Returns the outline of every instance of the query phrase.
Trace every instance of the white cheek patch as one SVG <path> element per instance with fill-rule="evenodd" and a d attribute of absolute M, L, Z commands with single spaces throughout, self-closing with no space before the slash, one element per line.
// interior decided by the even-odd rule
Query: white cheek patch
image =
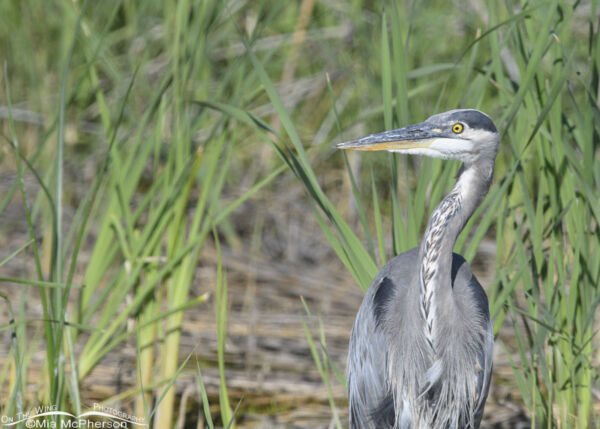
<path fill-rule="evenodd" d="M 484 141 L 488 140 L 492 136 L 490 132 L 482 129 L 470 129 L 469 132 L 469 138 L 474 141 Z"/>
<path fill-rule="evenodd" d="M 443 138 L 433 139 L 430 145 L 430 148 L 441 152 L 445 154 L 449 157 L 460 154 L 469 153 L 472 151 L 473 146 L 471 141 L 458 138 L 457 139 Z"/>

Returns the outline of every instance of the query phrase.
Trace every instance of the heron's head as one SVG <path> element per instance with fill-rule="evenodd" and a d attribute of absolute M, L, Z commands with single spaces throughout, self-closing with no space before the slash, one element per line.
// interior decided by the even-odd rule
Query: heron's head
<path fill-rule="evenodd" d="M 424 122 L 402 128 L 370 135 L 356 140 L 338 144 L 336 148 L 343 149 L 369 151 L 388 151 L 442 158 L 459 160 L 469 164 L 486 159 L 493 162 L 498 151 L 499 141 L 499 134 L 493 122 L 486 114 L 474 109 L 457 109 L 431 116 Z"/>

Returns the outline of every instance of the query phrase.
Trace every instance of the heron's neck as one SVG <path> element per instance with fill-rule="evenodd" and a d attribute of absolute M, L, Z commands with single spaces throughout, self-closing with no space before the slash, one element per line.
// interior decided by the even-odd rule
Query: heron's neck
<path fill-rule="evenodd" d="M 451 276 L 452 262 L 452 253 L 457 237 L 488 191 L 493 173 L 493 164 L 489 165 L 462 165 L 455 185 L 452 190 L 440 203 L 433 212 L 430 218 L 419 250 L 421 295 L 421 312 L 426 323 L 425 333 L 431 347 L 435 351 L 434 329 L 437 302 L 452 304 L 450 299 L 452 284 Z"/>

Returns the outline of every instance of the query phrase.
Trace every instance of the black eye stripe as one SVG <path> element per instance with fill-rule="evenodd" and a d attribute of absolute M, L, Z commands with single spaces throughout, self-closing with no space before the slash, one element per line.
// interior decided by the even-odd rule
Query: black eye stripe
<path fill-rule="evenodd" d="M 469 109 L 458 111 L 449 115 L 448 120 L 462 123 L 468 125 L 470 130 L 479 130 L 479 129 L 491 132 L 497 132 L 495 125 L 489 117 L 481 112 L 475 110 Z"/>

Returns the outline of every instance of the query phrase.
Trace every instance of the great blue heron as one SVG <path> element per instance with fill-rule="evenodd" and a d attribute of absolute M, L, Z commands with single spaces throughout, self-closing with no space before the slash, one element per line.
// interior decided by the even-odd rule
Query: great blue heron
<path fill-rule="evenodd" d="M 495 159 L 499 148 L 499 135 L 493 122 L 485 113 L 471 109 L 458 109 L 434 115 L 422 123 L 380 133 L 337 145 L 341 149 L 372 151 L 381 150 L 459 160 L 463 162 L 453 189 L 433 211 L 420 246 L 402 253 L 389 261 L 374 279 L 360 307 L 351 334 L 347 367 L 350 420 L 350 428 L 452 429 L 457 428 L 479 428 L 489 387 L 492 366 L 493 334 L 486 294 L 463 257 L 452 252 L 457 236 L 487 193 L 492 179 Z"/>

